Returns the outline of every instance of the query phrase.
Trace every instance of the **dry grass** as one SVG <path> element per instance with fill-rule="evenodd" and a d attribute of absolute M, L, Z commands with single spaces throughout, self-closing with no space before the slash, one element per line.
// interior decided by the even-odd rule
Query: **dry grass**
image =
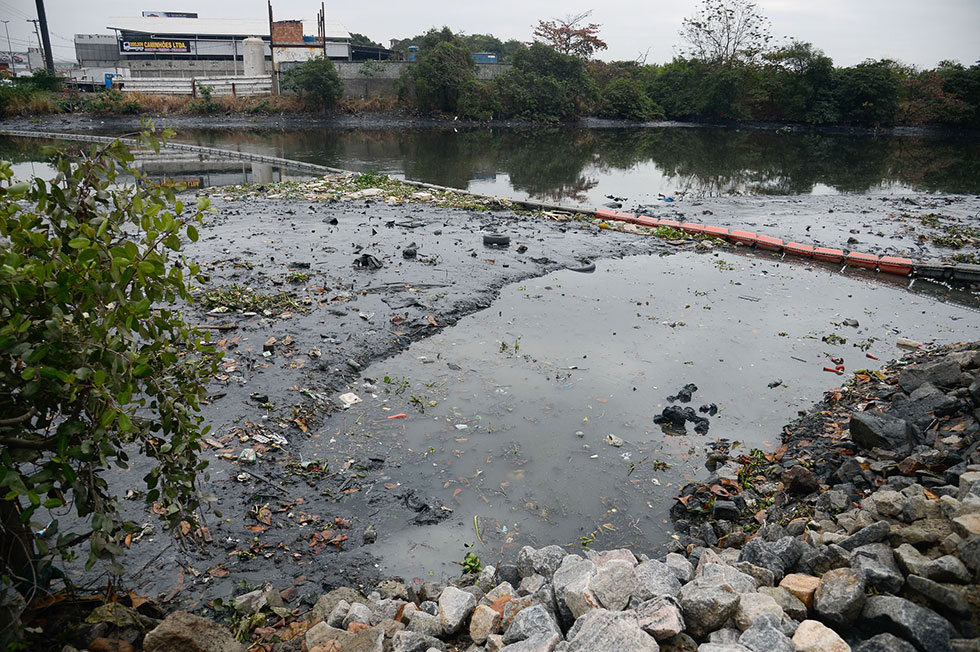
<path fill-rule="evenodd" d="M 362 98 L 357 97 L 343 98 L 338 105 L 338 109 L 344 112 L 356 114 L 364 113 L 383 112 L 388 112 L 393 111 L 399 108 L 400 104 L 397 98 L 381 96 L 382 97 Z"/>

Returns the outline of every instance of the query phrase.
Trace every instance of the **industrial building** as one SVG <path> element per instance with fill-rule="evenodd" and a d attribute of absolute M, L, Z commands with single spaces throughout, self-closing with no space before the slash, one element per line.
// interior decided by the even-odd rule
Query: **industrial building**
<path fill-rule="evenodd" d="M 246 40 L 251 37 L 264 41 L 265 64 L 262 71 L 250 70 L 250 74 L 269 74 L 287 69 L 289 65 L 324 55 L 336 61 L 350 61 L 386 57 L 387 50 L 375 52 L 378 48 L 351 47 L 348 29 L 339 23 L 324 20 L 322 12 L 316 21 L 273 21 L 262 19 L 202 19 L 192 12 L 144 12 L 143 16 L 109 18 L 107 26 L 114 34 L 77 34 L 74 38 L 76 54 L 81 69 L 75 77 L 79 80 L 101 80 L 108 74 L 131 78 L 196 78 L 246 75 Z"/>

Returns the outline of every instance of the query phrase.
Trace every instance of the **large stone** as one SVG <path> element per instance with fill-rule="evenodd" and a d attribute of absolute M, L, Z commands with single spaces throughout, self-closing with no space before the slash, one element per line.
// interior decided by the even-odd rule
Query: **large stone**
<path fill-rule="evenodd" d="M 703 578 L 697 578 L 682 587 L 679 596 L 679 601 L 687 627 L 691 634 L 697 638 L 703 638 L 711 632 L 723 626 L 734 613 L 740 600 L 740 596 L 730 585 Z"/>
<path fill-rule="evenodd" d="M 794 620 L 799 621 L 806 619 L 808 612 L 806 606 L 795 596 L 783 587 L 760 587 L 758 592 L 772 598 L 780 607 L 786 615 Z"/>
<path fill-rule="evenodd" d="M 659 652 L 659 647 L 655 639 L 640 628 L 634 615 L 629 612 L 613 612 L 603 609 L 596 609 L 577 619 L 567 636 L 569 652 L 597 652 L 602 650 L 640 652 Z"/>
<path fill-rule="evenodd" d="M 924 519 L 908 526 L 893 525 L 888 537 L 890 545 L 897 546 L 904 544 L 908 544 L 916 546 L 923 545 L 931 545 L 939 542 L 953 532 L 953 526 L 951 522 L 943 518 L 941 519 Z"/>
<path fill-rule="evenodd" d="M 597 571 L 590 581 L 590 589 L 602 606 L 609 610 L 616 611 L 625 609 L 637 586 L 637 580 L 633 565 L 627 561 L 614 559 L 605 562 Z M 671 572 L 668 567 L 667 572 Z"/>
<path fill-rule="evenodd" d="M 651 560 L 642 563 L 635 567 L 634 572 L 636 580 L 634 595 L 638 601 L 646 601 L 664 595 L 678 596 L 681 588 L 681 584 L 673 570 L 664 563 L 656 560 Z"/>
<path fill-rule="evenodd" d="M 357 602 L 365 603 L 366 599 L 360 592 L 348 587 L 340 587 L 320 596 L 310 613 L 310 620 L 327 620 L 337 604 L 343 600 L 350 604 Z"/>
<path fill-rule="evenodd" d="M 863 504 L 867 504 L 869 509 L 873 506 L 879 515 L 887 517 L 898 517 L 903 511 L 906 499 L 900 492 L 889 489 L 881 489 L 865 500 Z"/>
<path fill-rule="evenodd" d="M 775 573 L 771 570 L 747 562 L 741 561 L 736 562 L 732 565 L 735 569 L 749 576 L 753 579 L 757 586 L 761 587 L 765 586 L 770 587 L 774 586 L 776 579 Z M 782 574 L 779 575 L 781 580 Z"/>
<path fill-rule="evenodd" d="M 658 642 L 677 635 L 685 630 L 685 623 L 681 609 L 676 599 L 670 596 L 663 596 L 638 604 L 634 609 L 638 625 L 645 631 L 654 637 Z"/>
<path fill-rule="evenodd" d="M 895 399 L 887 410 L 888 414 L 915 424 L 918 428 L 925 429 L 936 417 L 949 416 L 958 410 L 960 403 L 956 398 L 947 395 L 932 384 L 926 383 L 913 392 L 908 398 L 900 397 Z"/>
<path fill-rule="evenodd" d="M 510 625 L 518 613 L 524 609 L 537 605 L 541 605 L 551 612 L 555 610 L 555 604 L 554 595 L 550 586 L 546 585 L 532 595 L 509 599 L 506 596 L 499 599 L 489 606 L 502 613 L 502 627 L 506 630 Z M 502 609 L 498 608 L 503 604 Z"/>
<path fill-rule="evenodd" d="M 957 544 L 957 554 L 970 570 L 976 573 L 980 573 L 980 535 L 974 535 L 963 539 Z"/>
<path fill-rule="evenodd" d="M 464 622 L 473 612 L 477 604 L 476 598 L 471 594 L 449 585 L 442 593 L 439 598 L 439 614 L 444 631 L 448 634 L 454 634 L 462 627 Z"/>
<path fill-rule="evenodd" d="M 949 388 L 955 387 L 959 381 L 961 374 L 960 366 L 953 360 L 941 359 L 934 362 L 912 365 L 904 368 L 899 375 L 899 385 L 905 392 L 910 394 L 924 384 L 929 383 L 935 386 Z"/>
<path fill-rule="evenodd" d="M 803 574 L 794 573 L 785 576 L 779 584 L 779 586 L 785 589 L 800 600 L 808 609 L 812 609 L 813 605 L 813 598 L 816 591 L 820 584 L 819 578 Z"/>
<path fill-rule="evenodd" d="M 237 641 L 228 629 L 210 620 L 180 610 L 170 614 L 155 628 L 144 636 L 143 647 L 144 652 L 170 652 L 177 650 L 184 652 L 245 652 L 245 646 Z"/>
<path fill-rule="evenodd" d="M 427 636 L 437 638 L 442 636 L 444 632 L 441 618 L 437 615 L 433 615 L 420 610 L 412 612 L 407 626 L 407 630 L 423 634 Z"/>
<path fill-rule="evenodd" d="M 838 545 L 846 550 L 851 551 L 858 547 L 882 541 L 889 535 L 892 526 L 886 521 L 877 521 L 857 531 L 853 534 L 840 541 Z"/>
<path fill-rule="evenodd" d="M 805 495 L 815 492 L 819 489 L 819 484 L 812 471 L 800 465 L 789 468 L 782 473 L 781 480 L 785 487 L 786 491 L 792 494 Z"/>
<path fill-rule="evenodd" d="M 690 561 L 683 555 L 676 553 L 668 553 L 665 557 L 664 562 L 682 584 L 687 582 L 694 578 L 694 568 Z"/>
<path fill-rule="evenodd" d="M 590 550 L 586 551 L 586 558 L 595 564 L 597 569 L 601 569 L 607 562 L 615 560 L 628 562 L 634 568 L 639 562 L 631 551 L 627 549 L 615 549 L 606 551 L 596 551 Z"/>
<path fill-rule="evenodd" d="M 760 537 L 756 537 L 747 542 L 742 548 L 739 556 L 739 560 L 770 570 L 774 576 L 774 581 L 781 581 L 788 563 L 773 549 L 773 545 Z M 795 559 L 790 564 L 795 563 Z"/>
<path fill-rule="evenodd" d="M 895 557 L 900 568 L 907 574 L 913 574 L 922 576 L 926 576 L 926 569 L 930 560 L 919 552 L 916 548 L 909 544 L 902 544 L 894 550 Z"/>
<path fill-rule="evenodd" d="M 400 631 L 395 634 L 392 639 L 392 652 L 426 652 L 432 648 L 441 651 L 445 651 L 445 644 L 437 638 L 431 637 L 418 632 L 408 631 Z"/>
<path fill-rule="evenodd" d="M 478 645 L 483 645 L 490 634 L 499 633 L 501 624 L 501 615 L 496 611 L 486 605 L 478 605 L 475 609 L 470 620 L 469 629 L 470 638 Z"/>
<path fill-rule="evenodd" d="M 770 618 L 759 618 L 740 636 L 738 643 L 755 652 L 795 652 L 794 645 L 790 638 L 786 636 Z M 776 617 L 775 623 L 780 621 L 781 614 Z M 743 601 L 746 596 L 742 595 Z"/>
<path fill-rule="evenodd" d="M 885 544 L 871 544 L 857 549 L 851 559 L 851 567 L 855 570 L 863 572 L 868 586 L 880 592 L 897 593 L 901 588 L 904 582 L 904 577 L 897 567 L 892 550 Z"/>
<path fill-rule="evenodd" d="M 804 620 L 797 628 L 792 638 L 792 642 L 797 652 L 851 652 L 851 648 L 836 632 L 820 622 L 813 620 Z"/>
<path fill-rule="evenodd" d="M 513 643 L 501 648 L 500 652 L 550 652 L 558 650 L 558 646 L 561 642 L 561 637 L 558 633 L 540 632 L 526 639 Z"/>
<path fill-rule="evenodd" d="M 536 573 L 550 579 L 557 569 L 562 563 L 567 554 L 560 546 L 552 545 L 539 549 L 535 549 L 525 545 L 518 553 L 517 566 L 521 578 Z"/>
<path fill-rule="evenodd" d="M 385 633 L 383 629 L 379 628 L 370 628 L 358 631 L 343 645 L 342 652 L 383 652 L 384 647 L 383 645 Z"/>
<path fill-rule="evenodd" d="M 926 578 L 936 582 L 951 582 L 964 584 L 970 582 L 971 576 L 965 565 L 956 557 L 952 555 L 944 555 L 936 559 L 928 561 L 925 565 L 924 574 Z"/>
<path fill-rule="evenodd" d="M 870 450 L 877 447 L 902 455 L 907 455 L 911 447 L 915 445 L 916 437 L 914 426 L 902 419 L 881 413 L 880 412 L 852 412 L 849 427 L 852 440 L 863 449 Z"/>
<path fill-rule="evenodd" d="M 940 612 L 948 611 L 961 618 L 967 618 L 971 612 L 970 605 L 963 592 L 959 587 L 947 586 L 916 575 L 909 575 L 907 579 L 908 586 L 931 601 L 936 610 Z"/>
<path fill-rule="evenodd" d="M 814 612 L 823 620 L 835 626 L 845 626 L 851 623 L 861 612 L 865 597 L 865 580 L 864 575 L 849 568 L 843 568 L 830 571 L 824 574 L 814 595 Z"/>
<path fill-rule="evenodd" d="M 756 580 L 750 575 L 743 573 L 732 567 L 726 564 L 709 563 L 700 566 L 697 575 L 697 579 L 703 579 L 712 581 L 716 583 L 723 582 L 729 584 L 737 593 L 747 593 L 754 592 L 757 588 Z"/>
<path fill-rule="evenodd" d="M 332 642 L 337 646 L 343 646 L 355 636 L 352 633 L 342 629 L 332 627 L 321 621 L 305 632 L 305 641 L 307 649 L 312 649 L 321 645 L 326 645 Z"/>
<path fill-rule="evenodd" d="M 344 629 L 347 629 L 351 623 L 357 623 L 370 625 L 373 615 L 371 608 L 362 603 L 353 603 L 349 608 L 343 619 L 342 625 Z"/>
<path fill-rule="evenodd" d="M 852 652 L 916 652 L 915 646 L 908 642 L 891 634 L 883 633 L 875 636 L 861 643 L 854 648 Z"/>
<path fill-rule="evenodd" d="M 951 626 L 945 619 L 932 611 L 919 606 L 905 599 L 893 596 L 871 596 L 866 601 L 861 614 L 863 626 L 872 628 L 874 631 L 898 634 L 915 645 L 921 652 L 951 652 L 950 635 Z"/>
<path fill-rule="evenodd" d="M 709 643 L 702 643 L 697 649 L 697 652 L 753 652 L 739 643 Z"/>
<path fill-rule="evenodd" d="M 783 610 L 772 597 L 762 593 L 742 593 L 734 616 L 736 626 L 743 631 L 748 630 L 762 615 L 770 615 L 779 620 L 783 617 Z"/>
<path fill-rule="evenodd" d="M 591 609 L 599 607 L 598 601 L 590 589 L 590 582 L 596 571 L 593 562 L 574 556 L 569 555 L 563 561 L 560 567 L 554 572 L 553 581 L 554 595 L 560 610 L 567 610 L 567 614 L 574 620 Z"/>
<path fill-rule="evenodd" d="M 980 535 L 980 512 L 975 512 L 958 516 L 952 519 L 956 533 L 965 538 L 974 535 Z"/>
<path fill-rule="evenodd" d="M 504 634 L 503 641 L 507 644 L 526 639 L 543 632 L 561 634 L 561 630 L 553 614 L 542 605 L 535 605 L 521 611 L 516 615 Z"/>

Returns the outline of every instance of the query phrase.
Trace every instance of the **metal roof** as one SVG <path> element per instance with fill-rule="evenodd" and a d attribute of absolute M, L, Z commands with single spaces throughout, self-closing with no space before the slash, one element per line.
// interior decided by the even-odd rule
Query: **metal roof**
<path fill-rule="evenodd" d="M 268 37 L 270 33 L 268 20 L 260 19 L 202 19 L 147 17 L 111 17 L 106 28 L 157 35 L 243 36 L 263 36 Z M 349 39 L 350 35 L 347 29 L 338 22 L 326 21 L 326 39 Z M 303 21 L 304 34 L 317 35 L 316 21 Z"/>

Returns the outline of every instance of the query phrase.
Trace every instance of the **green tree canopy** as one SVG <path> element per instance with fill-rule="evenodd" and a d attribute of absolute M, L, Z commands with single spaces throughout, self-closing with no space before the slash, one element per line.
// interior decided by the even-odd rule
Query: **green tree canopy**
<path fill-rule="evenodd" d="M 335 106 L 343 95 L 344 85 L 332 62 L 327 58 L 320 56 L 309 60 L 298 66 L 287 71 L 284 76 L 283 87 L 297 92 L 309 101 L 321 107 L 324 111 Z"/>

